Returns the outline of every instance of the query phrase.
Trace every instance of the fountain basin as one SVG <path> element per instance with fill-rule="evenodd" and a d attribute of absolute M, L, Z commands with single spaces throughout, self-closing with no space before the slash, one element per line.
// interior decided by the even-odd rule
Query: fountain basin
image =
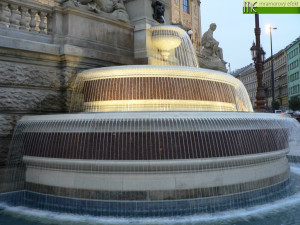
<path fill-rule="evenodd" d="M 99 112 L 112 111 L 241 111 L 252 112 L 252 106 L 245 88 L 241 82 L 230 75 L 220 72 L 197 68 L 177 66 L 139 65 L 141 66 L 128 66 L 110 67 L 87 70 L 79 74 L 76 81 L 73 96 L 71 111 Z"/>
<path fill-rule="evenodd" d="M 25 188 L 30 191 L 64 197 L 113 201 L 151 201 L 191 199 L 241 193 L 255 190 L 286 182 L 289 177 L 289 166 L 285 155 L 289 152 L 288 143 L 288 129 L 285 118 L 277 115 L 229 112 L 130 112 L 98 113 L 38 116 L 24 116 L 18 124 L 21 128 L 23 152 L 22 162 L 25 166 Z"/>
<path fill-rule="evenodd" d="M 26 165 L 26 189 L 34 192 L 66 197 L 99 200 L 140 201 L 175 200 L 200 198 L 240 193 L 252 190 L 259 189 L 283 182 L 288 180 L 289 176 L 289 165 L 285 156 L 289 150 L 284 150 L 271 154 L 264 154 L 253 157 L 233 157 L 232 159 L 200 160 L 187 160 L 183 163 L 177 160 L 170 162 L 166 161 L 156 162 L 109 161 L 75 160 L 32 157 L 24 156 L 23 160 Z"/>
<path fill-rule="evenodd" d="M 177 27 L 169 26 L 159 26 L 155 27 L 151 27 L 152 35 L 151 39 L 154 46 L 159 49 L 161 56 L 162 54 L 163 59 L 167 60 L 170 55 L 170 51 L 176 48 L 181 45 L 182 39 L 185 33 L 183 30 Z"/>

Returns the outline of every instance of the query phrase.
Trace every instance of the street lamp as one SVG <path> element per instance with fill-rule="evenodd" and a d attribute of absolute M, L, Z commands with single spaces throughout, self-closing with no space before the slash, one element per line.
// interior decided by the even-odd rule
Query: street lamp
<path fill-rule="evenodd" d="M 274 30 L 278 29 L 275 27 L 271 27 L 271 25 L 267 25 L 267 30 L 270 34 L 270 38 L 271 52 L 271 75 L 272 91 L 272 109 L 274 113 L 275 111 L 275 93 L 274 88 L 275 90 L 274 79 L 275 79 L 274 76 L 274 64 L 272 48 L 272 29 Z"/>
<path fill-rule="evenodd" d="M 264 88 L 262 84 L 263 72 L 263 65 L 265 53 L 261 47 L 260 41 L 260 37 L 261 31 L 259 27 L 259 15 L 255 13 L 255 28 L 254 30 L 256 38 L 256 45 L 253 41 L 253 44 L 251 48 L 250 48 L 252 56 L 252 58 L 255 64 L 257 79 L 257 84 L 256 103 L 255 101 L 256 106 L 256 110 L 261 112 L 265 111 L 265 95 Z"/>
<path fill-rule="evenodd" d="M 257 61 L 258 53 L 257 48 L 254 42 L 253 43 L 251 49 L 250 47 L 252 58 L 252 60 Z M 260 59 L 263 64 L 265 60 L 265 54 L 266 54 L 262 47 L 260 49 Z"/>

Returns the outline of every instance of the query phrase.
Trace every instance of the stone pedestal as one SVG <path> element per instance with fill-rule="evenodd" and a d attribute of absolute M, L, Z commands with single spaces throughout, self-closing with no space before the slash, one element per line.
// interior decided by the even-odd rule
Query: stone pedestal
<path fill-rule="evenodd" d="M 134 25 L 134 56 L 136 64 L 148 64 L 147 46 L 151 45 L 151 39 L 150 34 L 148 30 L 152 26 L 159 25 L 159 23 L 154 20 L 152 14 L 153 14 L 153 10 L 151 6 L 152 2 L 151 0 L 128 0 L 125 4 L 129 17 L 131 24 Z M 164 0 L 160 2 L 162 2 L 165 8 L 165 16 L 166 24 L 170 24 L 170 0 Z"/>
<path fill-rule="evenodd" d="M 208 57 L 200 54 L 199 60 L 199 64 L 200 68 L 204 68 L 208 69 L 221 71 L 226 73 L 229 70 L 227 70 L 225 65 L 219 58 L 215 57 Z"/>

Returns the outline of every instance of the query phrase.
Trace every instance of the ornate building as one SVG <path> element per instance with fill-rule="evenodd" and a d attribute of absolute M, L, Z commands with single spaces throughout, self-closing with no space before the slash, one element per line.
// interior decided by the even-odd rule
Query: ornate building
<path fill-rule="evenodd" d="M 289 99 L 292 97 L 300 97 L 300 78 L 299 80 L 300 72 L 300 37 L 297 38 L 297 39 L 288 46 L 286 47 L 287 55 L 287 66 L 288 70 L 287 71 L 288 79 Z"/>
<path fill-rule="evenodd" d="M 201 54 L 200 53 L 201 41 L 201 25 L 200 0 L 172 0 L 171 3 L 171 23 L 179 26 L 187 31 L 191 30 L 192 32 L 192 37 L 191 35 L 192 42 L 196 50 L 197 55 Z"/>
<path fill-rule="evenodd" d="M 287 62 L 286 51 L 283 49 L 274 55 L 274 73 L 275 99 L 280 105 L 280 109 L 284 110 L 288 110 L 288 99 L 287 76 L 287 67 L 286 69 Z M 252 103 L 253 107 L 255 107 L 256 95 L 257 84 L 256 71 L 254 67 L 251 62 L 251 64 L 235 71 L 231 74 L 238 79 L 242 81 L 246 88 Z M 272 91 L 271 68 L 271 56 L 264 62 L 263 79 L 263 84 L 265 89 L 266 101 L 266 106 L 267 110 L 271 110 L 272 106 Z"/>
<path fill-rule="evenodd" d="M 274 64 L 274 83 L 275 91 L 274 95 L 276 101 L 280 104 L 280 109 L 285 110 L 289 109 L 288 108 L 288 98 L 287 75 L 287 61 L 286 52 L 283 48 L 283 50 L 281 50 L 273 56 Z M 263 78 L 263 84 L 265 88 L 266 98 L 267 103 L 266 106 L 268 110 L 272 107 L 272 89 L 271 68 L 272 64 L 271 63 L 271 57 L 270 57 L 265 61 L 264 65 Z"/>
<path fill-rule="evenodd" d="M 257 82 L 256 71 L 254 66 L 251 62 L 251 64 L 235 71 L 231 74 L 241 81 L 244 85 L 247 91 L 251 101 L 254 110 L 255 108 L 256 97 L 257 87 Z"/>
<path fill-rule="evenodd" d="M 74 79 L 80 71 L 92 68 L 136 64 L 148 64 L 149 58 L 147 51 L 147 46 L 152 43 L 149 34 L 149 27 L 159 24 L 153 18 L 152 0 L 24 0 L 20 1 L 12 0 L 0 0 L 0 167 L 4 165 L 15 123 L 24 115 L 31 114 L 59 113 L 68 111 Z M 192 30 L 191 38 L 198 54 L 200 50 L 201 29 L 200 22 L 200 0 L 160 0 L 165 9 L 164 14 L 166 24 L 177 24 L 187 31 Z"/>

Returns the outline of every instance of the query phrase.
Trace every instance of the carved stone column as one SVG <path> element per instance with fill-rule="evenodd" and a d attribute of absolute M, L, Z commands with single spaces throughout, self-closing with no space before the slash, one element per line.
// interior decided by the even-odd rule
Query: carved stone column
<path fill-rule="evenodd" d="M 9 7 L 11 11 L 11 15 L 9 19 L 10 24 L 9 27 L 11 28 L 18 29 L 19 27 L 19 22 L 18 17 L 20 13 L 18 10 L 18 6 L 13 4 L 10 4 Z"/>
<path fill-rule="evenodd" d="M 19 10 L 21 13 L 20 26 L 20 30 L 25 30 L 27 29 L 26 24 L 26 17 L 28 10 L 28 8 L 24 7 L 20 7 Z"/>
<path fill-rule="evenodd" d="M 8 5 L 8 3 L 4 2 L 0 2 L 0 27 L 6 27 L 6 26 L 9 22 L 9 18 L 7 16 L 6 12 Z"/>
<path fill-rule="evenodd" d="M 39 25 L 40 33 L 46 34 L 46 29 L 45 31 L 46 27 L 46 17 L 47 13 L 45 12 L 39 12 L 38 15 L 40 16 L 40 20 L 41 20 Z"/>
<path fill-rule="evenodd" d="M 29 11 L 31 18 L 29 25 L 30 27 L 30 31 L 35 33 L 37 32 L 36 29 L 36 22 L 35 18 L 37 11 L 38 10 L 30 9 Z"/>

